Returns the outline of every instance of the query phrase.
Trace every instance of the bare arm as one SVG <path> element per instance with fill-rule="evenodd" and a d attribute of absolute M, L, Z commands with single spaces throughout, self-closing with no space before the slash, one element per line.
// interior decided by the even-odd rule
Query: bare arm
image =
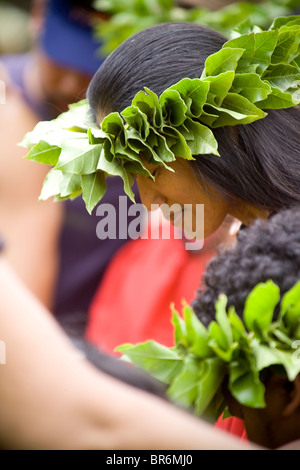
<path fill-rule="evenodd" d="M 51 306 L 52 295 L 57 266 L 57 258 L 56 247 L 62 213 L 62 205 L 51 202 L 39 203 L 38 199 L 44 179 L 49 168 L 22 159 L 26 153 L 26 149 L 16 146 L 22 140 L 26 132 L 31 131 L 37 122 L 37 118 L 26 105 L 19 94 L 13 90 L 8 90 L 6 98 L 6 104 L 0 106 L 0 137 L 1 141 L 0 162 L 0 209 L 1 231 L 6 243 L 6 250 L 5 255 L 22 279 L 34 294 L 47 306 Z"/>
<path fill-rule="evenodd" d="M 247 445 L 174 407 L 157 398 L 128 386 L 98 371 L 81 358 L 46 310 L 23 285 L 4 261 L 0 259 L 0 340 L 6 344 L 6 364 L 0 366 L 0 447 L 16 449 L 227 449 L 248 449 Z"/>

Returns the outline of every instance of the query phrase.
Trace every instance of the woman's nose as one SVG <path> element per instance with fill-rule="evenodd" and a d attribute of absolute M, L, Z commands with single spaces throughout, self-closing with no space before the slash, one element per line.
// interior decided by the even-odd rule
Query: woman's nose
<path fill-rule="evenodd" d="M 157 210 L 159 206 L 167 202 L 167 200 L 158 190 L 155 186 L 155 182 L 145 177 L 137 175 L 136 179 L 141 199 L 143 204 L 147 209 L 148 211 L 152 211 Z"/>

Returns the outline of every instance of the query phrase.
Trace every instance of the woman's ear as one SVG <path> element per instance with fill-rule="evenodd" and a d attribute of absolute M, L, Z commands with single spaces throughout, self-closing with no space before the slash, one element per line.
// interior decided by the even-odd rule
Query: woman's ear
<path fill-rule="evenodd" d="M 298 375 L 292 384 L 293 384 L 292 388 L 290 392 L 290 397 L 291 397 L 290 401 L 285 407 L 283 411 L 283 417 L 287 417 L 295 413 L 298 408 L 300 408 L 300 376 Z"/>

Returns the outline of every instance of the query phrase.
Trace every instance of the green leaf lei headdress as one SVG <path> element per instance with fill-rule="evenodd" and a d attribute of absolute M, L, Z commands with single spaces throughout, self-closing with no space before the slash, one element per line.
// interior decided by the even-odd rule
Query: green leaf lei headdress
<path fill-rule="evenodd" d="M 266 116 L 268 109 L 288 108 L 300 104 L 300 16 L 278 17 L 267 32 L 258 28 L 226 42 L 221 50 L 207 58 L 202 76 L 198 79 L 184 79 L 165 90 L 159 97 L 148 88 L 136 94 L 130 106 L 120 113 L 113 112 L 104 118 L 100 130 L 89 118 L 89 104 L 85 101 L 70 106 L 70 110 L 52 121 L 39 123 L 34 130 L 25 136 L 22 144 L 31 151 L 25 158 L 53 166 L 46 178 L 40 198 L 43 200 L 53 196 L 58 200 L 77 197 L 81 193 L 90 214 L 106 192 L 106 176 L 120 176 L 124 182 L 124 191 L 134 201 L 132 186 L 136 174 L 153 177 L 145 167 L 142 158 L 152 164 L 163 165 L 171 170 L 168 164 L 178 157 L 193 161 L 193 155 L 206 154 L 219 155 L 217 142 L 211 129 L 223 126 L 232 126 L 251 123 Z"/>
<path fill-rule="evenodd" d="M 283 295 L 277 320 L 273 320 L 274 309 L 280 300 L 280 291 L 278 286 L 270 280 L 256 286 L 246 299 L 242 320 L 237 314 L 233 305 L 227 308 L 227 297 L 221 294 L 215 306 L 215 318 L 206 329 L 187 303 L 183 308 L 183 317 L 173 308 L 172 322 L 175 330 L 175 346 L 170 348 L 151 340 L 135 345 L 125 344 L 116 349 L 123 354 L 123 358 L 142 368 L 167 386 L 167 394 L 171 400 L 183 407 L 190 409 L 196 414 L 214 422 L 227 409 L 222 386 L 224 382 L 235 399 L 243 405 L 255 408 L 265 408 L 265 388 L 260 377 L 260 372 L 271 366 L 279 366 L 291 382 L 300 374 L 300 357 L 298 349 L 300 345 L 300 281 Z"/>

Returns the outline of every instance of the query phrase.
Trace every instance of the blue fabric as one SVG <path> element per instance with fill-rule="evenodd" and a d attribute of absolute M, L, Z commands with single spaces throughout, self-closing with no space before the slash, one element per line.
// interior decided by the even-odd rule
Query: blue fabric
<path fill-rule="evenodd" d="M 39 118 L 41 120 L 48 120 L 52 117 L 48 114 L 50 113 L 49 106 L 47 103 L 36 100 L 31 96 L 27 93 L 24 82 L 24 78 L 25 70 L 30 64 L 33 60 L 32 53 L 25 53 L 27 54 L 4 55 L 0 56 L 0 63 L 2 63 L 7 71 L 11 81 L 19 90 L 22 94 L 24 100 L 27 104 L 35 113 Z"/>
<path fill-rule="evenodd" d="M 63 66 L 72 68 L 88 75 L 93 75 L 105 59 L 99 55 L 100 42 L 94 38 L 92 27 L 86 23 L 84 18 L 79 18 L 74 15 L 74 11 L 67 1 L 63 0 L 49 0 L 47 8 L 43 34 L 40 39 L 40 43 L 45 53 L 55 61 Z"/>

